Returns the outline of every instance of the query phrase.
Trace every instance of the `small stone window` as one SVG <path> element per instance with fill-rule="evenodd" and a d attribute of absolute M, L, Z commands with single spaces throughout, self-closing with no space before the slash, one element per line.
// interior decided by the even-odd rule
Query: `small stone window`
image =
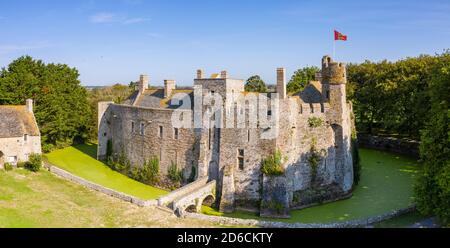
<path fill-rule="evenodd" d="M 250 135 L 250 130 L 248 130 L 247 133 L 247 138 L 248 142 L 250 142 L 251 136 L 250 137 L 251 133 Z"/>
<path fill-rule="evenodd" d="M 24 134 L 24 141 L 26 142 L 28 139 L 28 134 Z"/>
<path fill-rule="evenodd" d="M 178 140 L 179 136 L 179 129 L 178 128 L 174 128 L 174 139 Z"/>
<path fill-rule="evenodd" d="M 329 99 L 330 97 L 330 91 L 328 90 L 326 90 L 326 98 Z"/>
<path fill-rule="evenodd" d="M 144 123 L 140 123 L 140 135 L 145 135 L 145 124 Z"/>
<path fill-rule="evenodd" d="M 163 126 L 159 126 L 159 138 L 163 138 Z"/>
<path fill-rule="evenodd" d="M 238 164 L 239 170 L 244 170 L 244 154 L 245 154 L 243 149 L 238 149 Z"/>
<path fill-rule="evenodd" d="M 135 123 L 133 120 L 131 123 L 131 132 L 134 133 L 135 131 Z"/>
<path fill-rule="evenodd" d="M 267 112 L 267 116 L 272 116 L 272 110 L 268 110 Z"/>

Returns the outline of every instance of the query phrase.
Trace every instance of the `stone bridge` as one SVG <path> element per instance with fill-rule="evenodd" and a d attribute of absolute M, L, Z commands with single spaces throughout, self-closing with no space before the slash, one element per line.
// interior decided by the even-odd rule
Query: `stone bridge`
<path fill-rule="evenodd" d="M 174 191 L 163 197 L 158 200 L 158 205 L 168 207 L 172 209 L 179 217 L 183 216 L 185 212 L 199 212 L 202 205 L 211 205 L 215 202 L 216 198 L 216 182 L 215 180 L 208 182 L 208 177 L 203 177 L 179 189 Z"/>

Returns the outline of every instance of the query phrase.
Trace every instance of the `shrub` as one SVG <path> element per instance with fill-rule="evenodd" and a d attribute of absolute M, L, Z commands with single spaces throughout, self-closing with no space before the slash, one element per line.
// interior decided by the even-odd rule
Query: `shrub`
<path fill-rule="evenodd" d="M 282 155 L 280 150 L 276 150 L 273 154 L 269 155 L 266 159 L 263 160 L 262 164 L 261 171 L 264 175 L 271 176 L 279 176 L 284 174 L 284 169 L 282 166 Z"/>
<path fill-rule="evenodd" d="M 13 169 L 13 165 L 10 163 L 5 163 L 4 165 L 4 169 L 7 171 L 11 171 Z"/>
<path fill-rule="evenodd" d="M 315 117 L 311 117 L 308 119 L 308 123 L 311 128 L 315 128 L 319 127 L 323 124 L 323 120 L 321 118 Z"/>
<path fill-rule="evenodd" d="M 25 168 L 25 162 L 21 161 L 20 160 L 17 164 L 17 168 Z"/>
<path fill-rule="evenodd" d="M 43 144 L 42 147 L 42 149 L 44 153 L 48 153 L 52 152 L 55 148 L 56 147 L 52 144 Z"/>
<path fill-rule="evenodd" d="M 153 184 L 159 182 L 159 161 L 158 157 L 154 156 L 150 159 L 150 160 L 145 163 L 144 164 L 143 169 L 144 167 L 144 176 L 145 180 Z"/>
<path fill-rule="evenodd" d="M 311 143 L 310 151 L 310 155 L 308 159 L 308 161 L 311 167 L 311 173 L 312 181 L 314 181 L 317 175 L 317 169 L 322 158 L 326 152 L 325 150 L 318 151 L 316 147 L 316 143 L 317 143 L 316 139 L 313 139 Z"/>
<path fill-rule="evenodd" d="M 40 154 L 30 154 L 29 157 L 29 161 L 25 162 L 25 163 L 24 167 L 29 170 L 35 172 L 39 171 L 42 165 L 42 158 Z"/>
<path fill-rule="evenodd" d="M 182 171 L 177 169 L 179 168 L 178 167 L 176 163 L 172 162 L 170 167 L 168 169 L 168 178 L 173 182 L 181 182 L 182 180 Z"/>

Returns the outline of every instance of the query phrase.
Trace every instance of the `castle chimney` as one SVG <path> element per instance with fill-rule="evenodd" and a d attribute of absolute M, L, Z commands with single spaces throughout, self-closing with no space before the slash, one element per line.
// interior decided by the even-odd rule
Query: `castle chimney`
<path fill-rule="evenodd" d="M 142 93 L 148 88 L 149 80 L 149 76 L 147 75 L 140 75 L 139 86 L 138 84 L 139 90 L 139 92 Z"/>
<path fill-rule="evenodd" d="M 224 79 L 228 78 L 228 76 L 227 71 L 222 71 L 221 74 L 221 78 Z"/>
<path fill-rule="evenodd" d="M 28 112 L 33 113 L 33 100 L 31 99 L 27 99 L 26 102 L 26 108 Z"/>
<path fill-rule="evenodd" d="M 197 71 L 197 79 L 202 79 L 203 77 L 203 70 L 199 69 Z"/>
<path fill-rule="evenodd" d="M 171 96 L 173 91 L 176 89 L 176 81 L 174 80 L 164 80 L 164 98 L 167 98 Z"/>
<path fill-rule="evenodd" d="M 320 71 L 318 72 L 316 72 L 315 75 L 315 81 L 320 81 L 321 83 L 322 79 L 322 75 Z"/>
<path fill-rule="evenodd" d="M 277 92 L 279 95 L 280 99 L 285 99 L 286 97 L 286 73 L 285 68 L 278 68 L 277 71 L 277 83 L 276 88 Z"/>

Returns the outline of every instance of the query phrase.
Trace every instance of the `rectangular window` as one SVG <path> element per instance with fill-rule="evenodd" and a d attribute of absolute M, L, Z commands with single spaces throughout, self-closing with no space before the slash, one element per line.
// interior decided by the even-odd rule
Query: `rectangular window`
<path fill-rule="evenodd" d="M 248 130 L 247 137 L 249 143 L 250 141 L 250 130 Z"/>
<path fill-rule="evenodd" d="M 326 98 L 329 99 L 330 97 L 330 93 L 328 89 L 326 92 Z"/>
<path fill-rule="evenodd" d="M 28 134 L 24 134 L 24 141 L 26 142 L 28 139 Z"/>
<path fill-rule="evenodd" d="M 208 148 L 210 151 L 211 147 L 211 138 L 212 140 L 211 133 L 211 128 L 207 129 L 209 130 L 208 137 Z"/>
<path fill-rule="evenodd" d="M 159 138 L 163 138 L 163 126 L 159 126 Z"/>
<path fill-rule="evenodd" d="M 268 116 L 272 116 L 272 111 L 270 110 L 268 110 L 267 113 Z"/>
<path fill-rule="evenodd" d="M 134 133 L 135 131 L 135 123 L 133 120 L 131 123 L 131 132 Z"/>
<path fill-rule="evenodd" d="M 174 139 L 178 140 L 179 136 L 179 129 L 178 128 L 174 128 Z"/>
<path fill-rule="evenodd" d="M 140 135 L 145 135 L 145 127 L 144 123 L 140 123 Z"/>
<path fill-rule="evenodd" d="M 244 150 L 242 149 L 238 149 L 238 166 L 240 170 L 244 170 Z"/>

